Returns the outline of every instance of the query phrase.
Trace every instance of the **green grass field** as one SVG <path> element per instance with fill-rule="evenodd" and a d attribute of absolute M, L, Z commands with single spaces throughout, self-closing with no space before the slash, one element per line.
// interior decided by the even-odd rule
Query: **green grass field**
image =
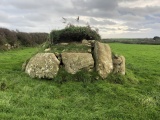
<path fill-rule="evenodd" d="M 126 60 L 126 76 L 116 76 L 110 75 L 108 79 L 104 80 L 95 81 L 91 83 L 84 84 L 84 82 L 77 82 L 72 80 L 62 83 L 55 82 L 54 80 L 44 80 L 32 79 L 21 70 L 22 63 L 29 58 L 39 50 L 36 48 L 26 48 L 10 51 L 0 52 L 0 114 L 0 120 L 75 120 L 73 119 L 80 120 L 158 120 L 160 117 L 160 50 L 160 46 L 152 45 L 137 45 L 117 44 L 115 43 L 110 45 L 114 53 L 121 54 L 125 56 Z M 124 82 L 117 82 L 122 81 Z"/>

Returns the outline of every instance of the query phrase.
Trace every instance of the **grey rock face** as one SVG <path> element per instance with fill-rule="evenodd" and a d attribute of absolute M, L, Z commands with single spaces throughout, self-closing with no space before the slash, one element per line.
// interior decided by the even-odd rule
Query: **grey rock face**
<path fill-rule="evenodd" d="M 114 66 L 113 73 L 119 73 L 123 75 L 125 75 L 125 57 L 123 56 L 115 56 L 113 59 L 113 64 Z"/>
<path fill-rule="evenodd" d="M 96 41 L 94 47 L 94 54 L 95 64 L 96 70 L 103 79 L 105 79 L 108 75 L 108 74 L 112 72 L 113 68 L 112 57 L 110 46 L 107 44 L 101 43 Z"/>
<path fill-rule="evenodd" d="M 46 78 L 51 79 L 55 77 L 56 76 L 59 69 L 59 65 L 60 63 L 59 61 L 53 53 L 39 53 L 37 54 L 31 58 L 26 66 L 25 71 L 30 77 L 35 78 Z"/>
<path fill-rule="evenodd" d="M 63 53 L 61 54 L 62 60 L 63 65 L 64 63 L 65 69 L 68 73 L 74 74 L 80 70 L 81 69 L 85 69 L 89 71 L 93 69 L 94 65 L 94 61 L 92 55 L 93 54 L 87 53 Z"/>

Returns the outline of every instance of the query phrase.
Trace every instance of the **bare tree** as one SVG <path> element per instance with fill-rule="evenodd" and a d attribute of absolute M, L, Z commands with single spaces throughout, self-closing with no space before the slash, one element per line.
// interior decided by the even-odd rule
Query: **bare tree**
<path fill-rule="evenodd" d="M 63 23 L 67 23 L 67 19 L 63 17 L 61 18 L 64 20 Z"/>
<path fill-rule="evenodd" d="M 76 19 L 77 22 L 79 22 L 79 15 Z"/>

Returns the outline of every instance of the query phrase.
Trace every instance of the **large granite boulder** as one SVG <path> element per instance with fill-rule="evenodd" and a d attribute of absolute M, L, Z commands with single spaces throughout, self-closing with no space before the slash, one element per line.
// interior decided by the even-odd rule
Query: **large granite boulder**
<path fill-rule="evenodd" d="M 108 44 L 101 43 L 97 41 L 96 40 L 94 47 L 94 54 L 95 64 L 96 70 L 100 76 L 104 79 L 108 76 L 108 74 L 112 72 L 113 68 L 112 55 L 110 47 Z"/>
<path fill-rule="evenodd" d="M 59 61 L 53 53 L 39 53 L 37 54 L 31 58 L 26 66 L 25 71 L 30 77 L 35 78 L 44 78 L 51 79 L 55 77 L 56 76 L 59 69 L 59 65 L 60 63 Z"/>
<path fill-rule="evenodd" d="M 113 60 L 114 70 L 113 68 L 113 73 L 119 73 L 123 75 L 125 75 L 125 57 L 123 56 L 114 56 Z"/>
<path fill-rule="evenodd" d="M 80 70 L 81 69 L 85 69 L 89 71 L 91 71 L 93 69 L 94 65 L 94 61 L 92 55 L 93 54 L 87 53 L 63 53 L 61 54 L 62 60 L 63 65 L 64 63 L 65 70 L 69 73 L 74 74 Z"/>

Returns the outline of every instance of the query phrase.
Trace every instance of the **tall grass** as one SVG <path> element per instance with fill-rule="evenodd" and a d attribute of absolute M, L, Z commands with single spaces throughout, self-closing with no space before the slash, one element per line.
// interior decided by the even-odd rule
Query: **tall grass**
<path fill-rule="evenodd" d="M 52 119 L 57 120 L 61 119 L 68 120 L 78 119 L 79 120 L 90 120 L 94 119 L 101 120 L 119 120 L 117 119 L 127 120 L 131 119 L 136 120 L 158 120 L 160 117 L 159 110 L 160 112 L 160 75 L 159 77 L 160 70 L 158 66 L 160 62 L 159 60 L 160 56 L 159 52 L 160 46 L 139 45 L 111 44 L 110 43 L 111 48 L 115 53 L 122 54 L 126 57 L 126 69 L 127 67 L 126 75 L 124 78 L 121 76 L 116 76 L 110 75 L 108 79 L 99 81 L 95 80 L 92 82 L 88 82 L 85 78 L 93 79 L 82 72 L 74 76 L 69 76 L 65 72 L 68 81 L 62 83 L 52 80 L 44 80 L 32 79 L 27 75 L 21 71 L 21 66 L 24 61 L 37 52 L 37 48 L 27 48 L 5 52 L 0 52 L 0 120 L 24 120 L 28 119 L 33 120 L 47 120 Z M 69 80 L 73 77 L 77 78 L 79 74 L 83 76 L 80 78 L 84 80 L 82 81 L 77 79 L 77 81 Z M 63 75 L 65 73 L 58 73 Z M 56 79 L 60 81 L 60 78 Z"/>

